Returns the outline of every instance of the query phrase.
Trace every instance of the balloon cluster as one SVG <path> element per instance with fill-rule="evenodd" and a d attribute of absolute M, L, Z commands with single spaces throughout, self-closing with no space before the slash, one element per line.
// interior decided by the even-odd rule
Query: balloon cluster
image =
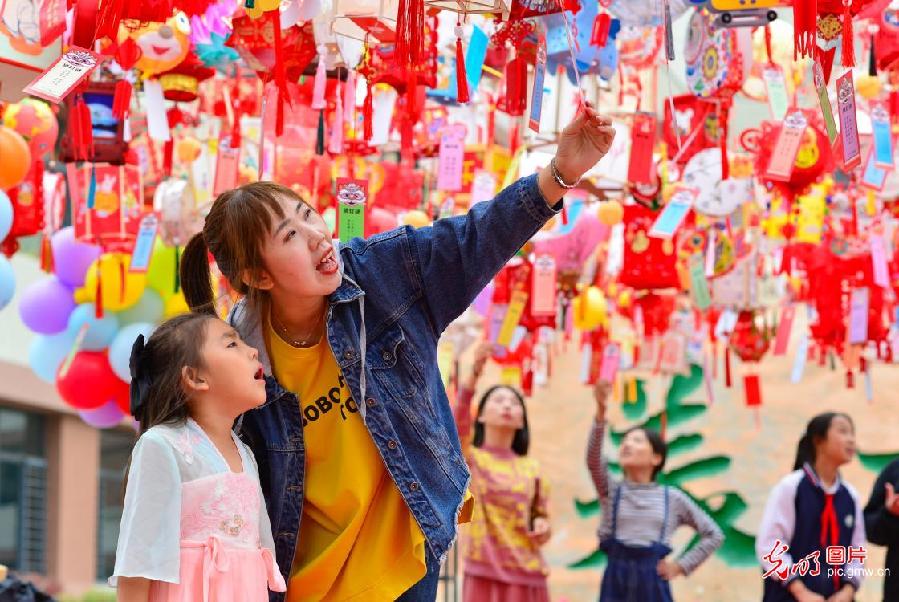
<path fill-rule="evenodd" d="M 36 335 L 28 352 L 29 366 L 39 378 L 55 385 L 62 399 L 78 411 L 85 422 L 97 428 L 108 428 L 119 424 L 129 413 L 130 353 L 133 342 L 140 333 L 148 337 L 162 319 L 187 311 L 187 306 L 177 280 L 178 250 L 157 240 L 148 272 L 129 272 L 130 256 L 119 253 L 104 253 L 101 248 L 78 240 L 71 226 L 54 233 L 50 241 L 53 258 L 53 273 L 25 289 L 18 300 L 21 321 Z"/>

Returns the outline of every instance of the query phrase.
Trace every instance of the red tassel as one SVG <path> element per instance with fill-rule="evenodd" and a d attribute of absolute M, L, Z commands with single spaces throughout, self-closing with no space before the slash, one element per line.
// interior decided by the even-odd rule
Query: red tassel
<path fill-rule="evenodd" d="M 95 317 L 100 320 L 103 316 L 103 307 L 102 292 L 101 271 L 99 263 L 97 265 L 97 275 L 95 295 Z"/>
<path fill-rule="evenodd" d="M 756 407 L 761 405 L 761 397 L 759 377 L 757 374 L 751 374 L 744 376 L 744 397 L 746 406 L 751 407 Z"/>
<path fill-rule="evenodd" d="M 41 239 L 41 243 L 40 264 L 41 270 L 47 273 L 53 273 L 54 265 L 50 238 L 45 232 Z"/>
<path fill-rule="evenodd" d="M 462 41 L 461 37 L 462 33 L 462 29 L 461 25 L 456 25 L 456 32 L 457 36 L 456 43 L 456 70 L 457 92 L 457 102 L 462 103 L 466 103 L 470 100 L 464 56 Z"/>
<path fill-rule="evenodd" d="M 854 374 L 852 370 L 847 370 L 846 375 L 846 385 L 848 389 L 853 389 L 854 387 Z"/>
<path fill-rule="evenodd" d="M 602 12 L 595 18 L 591 34 L 591 38 L 590 45 L 599 48 L 605 47 L 607 43 L 611 24 L 611 18 L 608 13 Z"/>
<path fill-rule="evenodd" d="M 863 373 L 863 374 L 867 372 L 867 362 L 866 358 L 862 357 L 860 357 L 860 366 L 859 368 L 861 373 Z M 877 350 L 878 356 L 880 356 L 881 352 L 879 344 Z"/>
<path fill-rule="evenodd" d="M 126 269 L 124 259 L 120 254 L 118 261 L 119 265 L 120 279 L 120 303 L 124 303 L 126 292 Z"/>
<path fill-rule="evenodd" d="M 164 143 L 163 160 L 163 170 L 166 176 L 170 176 L 172 172 L 173 160 L 173 152 L 174 142 L 171 138 Z"/>
<path fill-rule="evenodd" d="M 842 51 L 842 67 L 855 67 L 854 41 L 854 31 L 852 17 L 850 12 L 851 0 L 843 0 L 842 44 L 841 53 Z"/>
<path fill-rule="evenodd" d="M 277 98 L 275 133 L 276 137 L 282 136 L 284 132 L 284 105 L 285 101 L 288 97 L 287 90 L 286 71 L 284 59 L 284 53 L 279 11 L 271 11 L 272 27 L 274 34 L 275 66 L 275 79 L 278 91 Z"/>
<path fill-rule="evenodd" d="M 507 63 L 505 73 L 505 83 L 506 81 L 504 104 L 505 112 L 511 116 L 521 116 L 524 112 L 526 105 L 527 63 L 521 58 L 517 57 Z"/>
<path fill-rule="evenodd" d="M 123 78 L 116 83 L 115 87 L 112 110 L 113 116 L 119 120 L 123 119 L 129 110 L 132 93 L 132 85 L 128 80 Z"/>
<path fill-rule="evenodd" d="M 369 82 L 366 96 L 363 103 L 362 114 L 363 112 L 363 139 L 366 141 L 370 141 L 373 135 L 373 88 L 371 82 Z"/>
<path fill-rule="evenodd" d="M 725 350 L 724 362 L 725 368 L 725 386 L 729 389 L 732 385 L 731 355 L 731 351 L 729 347 L 726 347 Z"/>
<path fill-rule="evenodd" d="M 101 39 L 104 37 L 108 37 L 113 40 L 117 39 L 120 21 L 125 10 L 125 0 L 107 0 L 101 3 L 101 9 L 98 11 L 96 33 L 93 40 Z"/>
<path fill-rule="evenodd" d="M 395 55 L 400 65 L 405 66 L 412 66 L 421 64 L 425 57 L 424 46 L 425 17 L 424 0 L 400 0 L 397 16 Z"/>
<path fill-rule="evenodd" d="M 798 0 L 793 3 L 794 21 L 794 60 L 802 57 L 811 56 L 816 48 L 817 21 L 817 0 Z"/>
<path fill-rule="evenodd" d="M 724 102 L 719 107 L 718 116 L 720 137 L 721 165 L 721 179 L 726 180 L 729 176 L 729 162 L 727 148 L 729 109 L 728 103 Z"/>

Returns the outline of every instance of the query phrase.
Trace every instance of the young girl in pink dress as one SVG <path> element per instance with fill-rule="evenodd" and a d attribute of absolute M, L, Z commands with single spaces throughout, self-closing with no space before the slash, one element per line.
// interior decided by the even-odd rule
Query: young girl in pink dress
<path fill-rule="evenodd" d="M 273 557 L 274 544 L 253 454 L 231 431 L 236 417 L 265 401 L 265 383 L 256 350 L 245 344 L 230 326 L 211 314 L 185 314 L 163 323 L 145 344 L 142 334 L 134 344 L 131 356 L 131 410 L 140 425 L 141 435 L 134 448 L 127 477 L 124 506 L 112 585 L 117 586 L 119 602 L 193 602 L 228 601 L 267 602 L 269 590 L 285 592 L 286 585 Z"/>

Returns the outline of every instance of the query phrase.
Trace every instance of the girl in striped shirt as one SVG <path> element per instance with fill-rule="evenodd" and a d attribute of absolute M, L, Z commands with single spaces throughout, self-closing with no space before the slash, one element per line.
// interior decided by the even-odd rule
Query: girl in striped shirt
<path fill-rule="evenodd" d="M 610 383 L 599 380 L 594 389 L 597 411 L 588 446 L 587 463 L 604 510 L 599 530 L 600 548 L 607 554 L 608 562 L 603 577 L 600 595 L 600 602 L 621 602 L 635 600 L 642 602 L 670 602 L 672 598 L 669 581 L 676 577 L 690 574 L 723 543 L 723 534 L 710 517 L 679 489 L 660 484 L 656 480 L 665 462 L 668 447 L 657 432 L 640 427 L 631 429 L 624 435 L 618 455 L 624 478 L 620 480 L 610 476 L 602 450 L 607 402 L 611 387 Z M 669 559 L 671 535 L 683 524 L 692 527 L 700 536 L 699 543 L 675 560 Z"/>

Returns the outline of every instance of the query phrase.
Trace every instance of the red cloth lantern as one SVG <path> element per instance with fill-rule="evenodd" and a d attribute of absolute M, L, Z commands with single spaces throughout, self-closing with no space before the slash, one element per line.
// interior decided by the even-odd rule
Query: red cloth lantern
<path fill-rule="evenodd" d="M 640 205 L 629 205 L 624 207 L 624 243 L 623 266 L 617 280 L 622 284 L 637 289 L 654 289 L 677 288 L 680 284 L 676 266 L 678 234 L 670 239 L 649 238 L 648 234 L 659 213 Z"/>
<path fill-rule="evenodd" d="M 200 82 L 207 80 L 215 75 L 215 70 L 204 65 L 194 54 L 190 54 L 185 60 L 171 70 L 161 73 L 158 77 L 166 99 L 178 102 L 191 102 L 197 99 Z"/>

